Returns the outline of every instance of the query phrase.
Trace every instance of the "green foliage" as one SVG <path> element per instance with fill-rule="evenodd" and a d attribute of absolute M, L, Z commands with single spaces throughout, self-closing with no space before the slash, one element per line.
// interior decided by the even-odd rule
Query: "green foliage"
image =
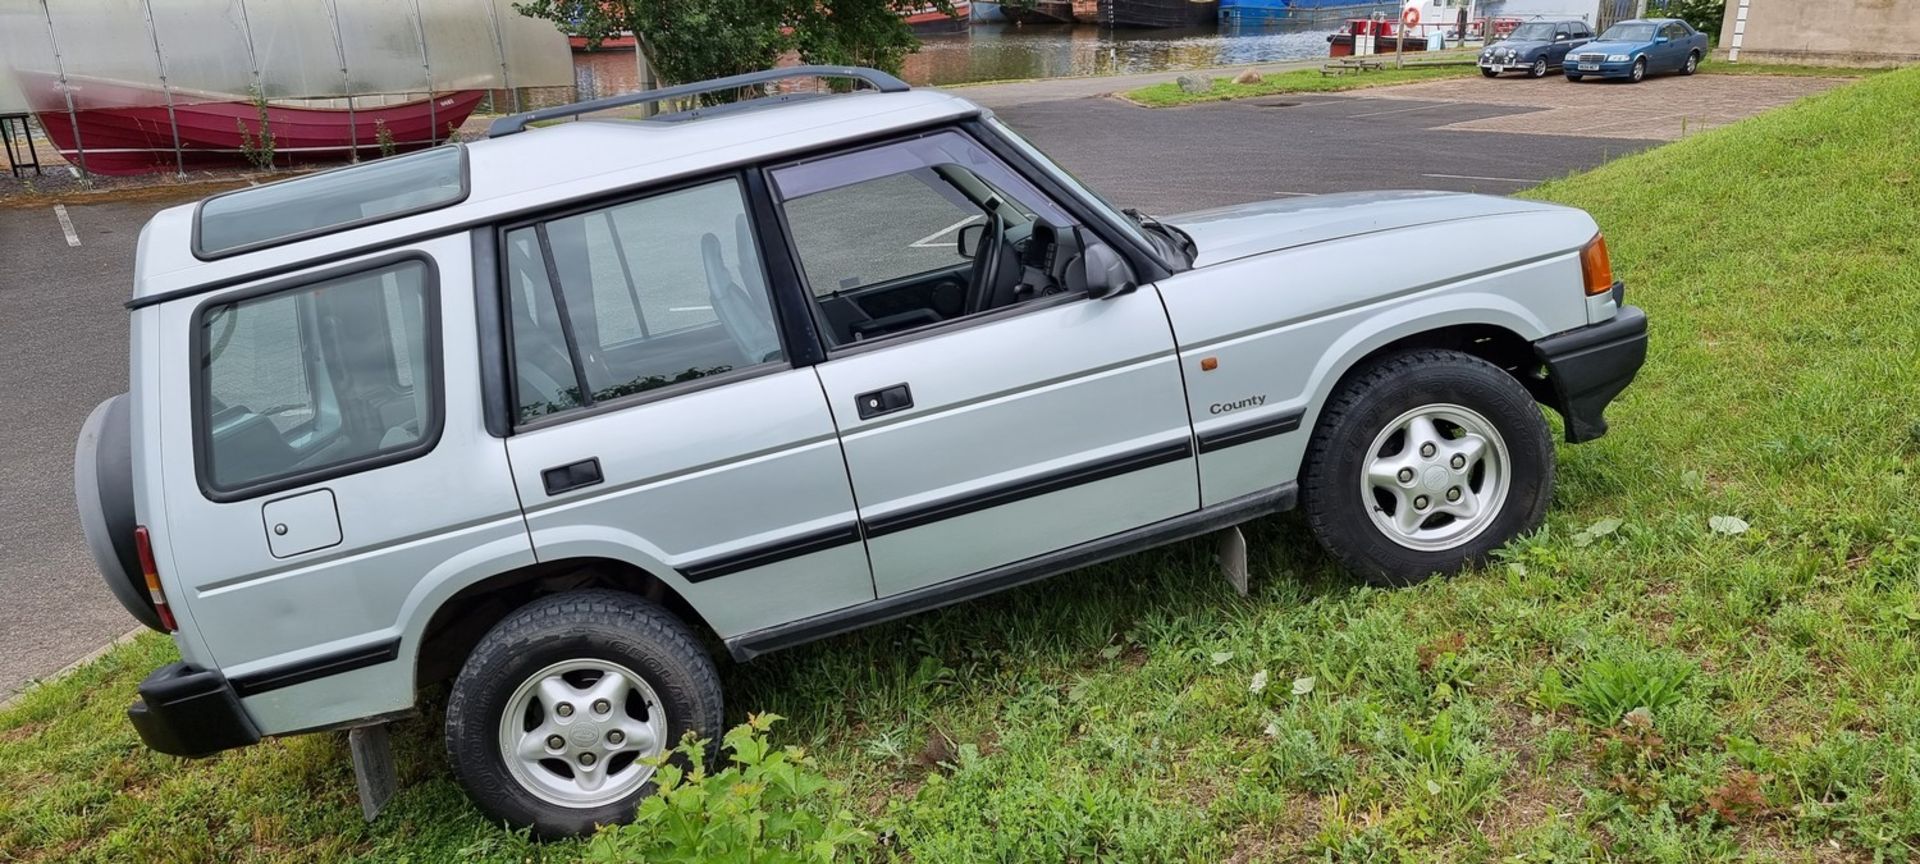
<path fill-rule="evenodd" d="M 1660 3 L 1651 4 L 1648 15 L 1683 19 L 1708 36 L 1710 40 L 1718 40 L 1724 19 L 1727 4 L 1722 0 L 1667 0 L 1663 9 Z"/>
<path fill-rule="evenodd" d="M 382 158 L 392 157 L 397 151 L 397 144 L 391 129 L 387 127 L 383 120 L 376 119 L 376 128 L 375 135 L 378 148 Z"/>
<path fill-rule="evenodd" d="M 250 90 L 251 100 L 256 109 L 257 127 L 250 131 L 243 119 L 235 118 L 240 140 L 240 149 L 244 157 L 256 170 L 269 171 L 273 168 L 276 152 L 276 139 L 271 127 L 270 115 L 268 109 L 269 104 L 262 92 L 257 87 Z"/>
<path fill-rule="evenodd" d="M 1180 89 L 1177 82 L 1165 82 L 1136 89 L 1122 94 L 1127 99 L 1148 107 L 1171 107 L 1189 104 L 1295 93 L 1338 92 L 1476 74 L 1476 68 L 1470 65 L 1395 68 L 1328 76 L 1316 70 L 1298 70 L 1267 75 L 1255 84 L 1236 84 L 1229 78 L 1216 78 L 1208 91 L 1200 93 L 1189 93 Z"/>
<path fill-rule="evenodd" d="M 869 836 L 855 825 L 853 814 L 829 807 L 844 789 L 823 776 L 814 761 L 798 747 L 773 748 L 766 735 L 779 716 L 759 713 L 725 734 L 722 746 L 731 754 L 728 767 L 708 774 L 705 741 L 684 741 L 674 751 L 689 764 L 685 770 L 673 762 L 662 763 L 656 775 L 658 793 L 642 801 L 633 824 L 603 828 L 588 845 L 587 860 L 600 864 L 679 862 L 686 864 L 788 864 L 850 860 L 853 846 Z"/>
<path fill-rule="evenodd" d="M 1641 655 L 1619 660 L 1605 658 L 1594 660 L 1586 665 L 1574 687 L 1566 694 L 1571 703 L 1581 708 L 1589 720 L 1600 726 L 1613 726 L 1630 712 L 1642 709 L 1657 715 L 1676 704 L 1682 696 L 1682 688 L 1693 672 L 1692 667 L 1670 658 Z"/>
<path fill-rule="evenodd" d="M 639 34 L 649 63 L 666 82 L 698 81 L 769 68 L 786 52 L 795 51 L 808 63 L 859 64 L 896 72 L 903 57 L 919 45 L 899 14 L 926 4 L 953 15 L 952 0 L 811 0 L 525 0 L 514 5 L 521 14 L 547 20 L 596 44 L 623 31 Z"/>

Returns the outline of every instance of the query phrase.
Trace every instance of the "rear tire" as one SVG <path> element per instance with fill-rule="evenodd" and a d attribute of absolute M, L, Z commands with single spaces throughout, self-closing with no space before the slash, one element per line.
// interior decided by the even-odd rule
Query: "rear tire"
<path fill-rule="evenodd" d="M 1701 59 L 1700 53 L 1696 51 L 1689 54 L 1688 58 L 1681 70 L 1682 76 L 1693 76 L 1698 70 Z"/>
<path fill-rule="evenodd" d="M 1303 508 L 1315 537 L 1342 563 L 1371 583 L 1382 587 L 1410 585 L 1484 561 L 1491 552 L 1541 525 L 1552 493 L 1556 469 L 1549 427 L 1533 398 L 1511 374 L 1482 359 L 1452 350 L 1420 350 L 1389 356 L 1357 371 L 1328 401 L 1310 442 L 1301 483 Z"/>
<path fill-rule="evenodd" d="M 631 821 L 639 801 L 654 792 L 653 769 L 642 760 L 671 749 L 687 732 L 711 740 L 722 731 L 722 693 L 714 663 L 690 629 L 665 609 L 629 593 L 586 589 L 541 598 L 512 613 L 481 638 L 456 678 L 446 711 L 445 740 L 454 775 L 486 816 L 547 838 L 586 835 L 600 825 Z"/>

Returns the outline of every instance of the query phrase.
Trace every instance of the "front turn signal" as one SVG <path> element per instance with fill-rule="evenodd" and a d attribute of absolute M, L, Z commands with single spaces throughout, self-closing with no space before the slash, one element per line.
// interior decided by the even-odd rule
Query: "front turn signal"
<path fill-rule="evenodd" d="M 1607 245 L 1603 235 L 1598 234 L 1580 251 L 1580 260 L 1583 271 L 1585 293 L 1590 296 L 1603 294 L 1610 291 L 1615 281 L 1612 269 Z"/>

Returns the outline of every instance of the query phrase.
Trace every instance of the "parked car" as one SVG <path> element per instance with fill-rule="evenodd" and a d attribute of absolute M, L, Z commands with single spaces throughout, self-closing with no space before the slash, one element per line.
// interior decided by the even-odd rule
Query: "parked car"
<path fill-rule="evenodd" d="M 1484 77 L 1492 78 L 1508 71 L 1524 71 L 1534 78 L 1545 78 L 1551 71 L 1561 69 L 1569 52 L 1591 41 L 1593 33 L 1583 20 L 1532 21 L 1521 24 L 1505 39 L 1486 47 L 1479 56 L 1478 64 Z"/>
<path fill-rule="evenodd" d="M 149 747 L 201 757 L 275 736 L 372 724 L 416 710 L 423 686 L 451 679 L 444 734 L 453 773 L 488 816 L 554 836 L 628 819 L 652 786 L 652 762 L 685 735 L 718 736 L 723 699 L 709 638 L 739 661 L 1296 507 L 1336 559 L 1379 585 L 1405 585 L 1467 566 L 1541 523 L 1554 489 L 1555 453 L 1541 402 L 1561 414 L 1571 443 L 1605 433 L 1604 407 L 1633 380 L 1646 352 L 1646 315 L 1625 303 L 1594 220 L 1580 210 L 1519 199 L 1435 192 L 1367 193 L 1291 199 L 1158 219 L 1115 209 L 981 107 L 871 70 L 800 67 L 532 112 L 495 121 L 489 138 L 223 194 L 157 214 L 140 235 L 131 312 L 131 389 L 95 410 L 77 444 L 76 487 L 86 535 L 108 584 L 136 619 L 173 635 L 182 659 L 148 676 L 128 716 Z M 844 94 L 780 95 L 637 120 L 547 122 L 612 107 L 768 86 L 798 76 L 857 78 L 869 89 Z"/>
<path fill-rule="evenodd" d="M 1584 77 L 1626 78 L 1638 83 L 1651 74 L 1672 72 L 1690 76 L 1696 72 L 1708 49 L 1708 37 L 1681 19 L 1625 20 L 1610 27 L 1596 40 L 1582 47 L 1564 68 L 1568 81 L 1579 81 Z"/>

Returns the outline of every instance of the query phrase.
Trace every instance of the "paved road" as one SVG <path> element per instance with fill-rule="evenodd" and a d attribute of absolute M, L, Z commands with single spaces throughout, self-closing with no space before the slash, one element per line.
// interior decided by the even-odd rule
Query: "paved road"
<path fill-rule="evenodd" d="M 10 408 L 0 419 L 0 620 L 0 695 L 57 669 L 124 632 L 132 623 L 100 584 L 82 547 L 71 501 L 70 468 L 73 435 L 92 405 L 125 388 L 127 333 L 122 301 L 128 296 L 134 242 L 140 227 L 161 203 L 111 203 L 67 208 L 79 246 L 71 246 L 50 206 L 0 210 L 0 403 Z M 1290 98 L 1153 111 L 1102 98 L 1029 103 L 1000 99 L 1000 116 L 1119 203 L 1161 214 L 1279 196 L 1381 188 L 1432 188 L 1507 193 L 1648 146 L 1644 141 L 1449 130 L 1441 126 L 1540 110 L 1525 106 L 1381 98 L 1377 95 Z"/>

